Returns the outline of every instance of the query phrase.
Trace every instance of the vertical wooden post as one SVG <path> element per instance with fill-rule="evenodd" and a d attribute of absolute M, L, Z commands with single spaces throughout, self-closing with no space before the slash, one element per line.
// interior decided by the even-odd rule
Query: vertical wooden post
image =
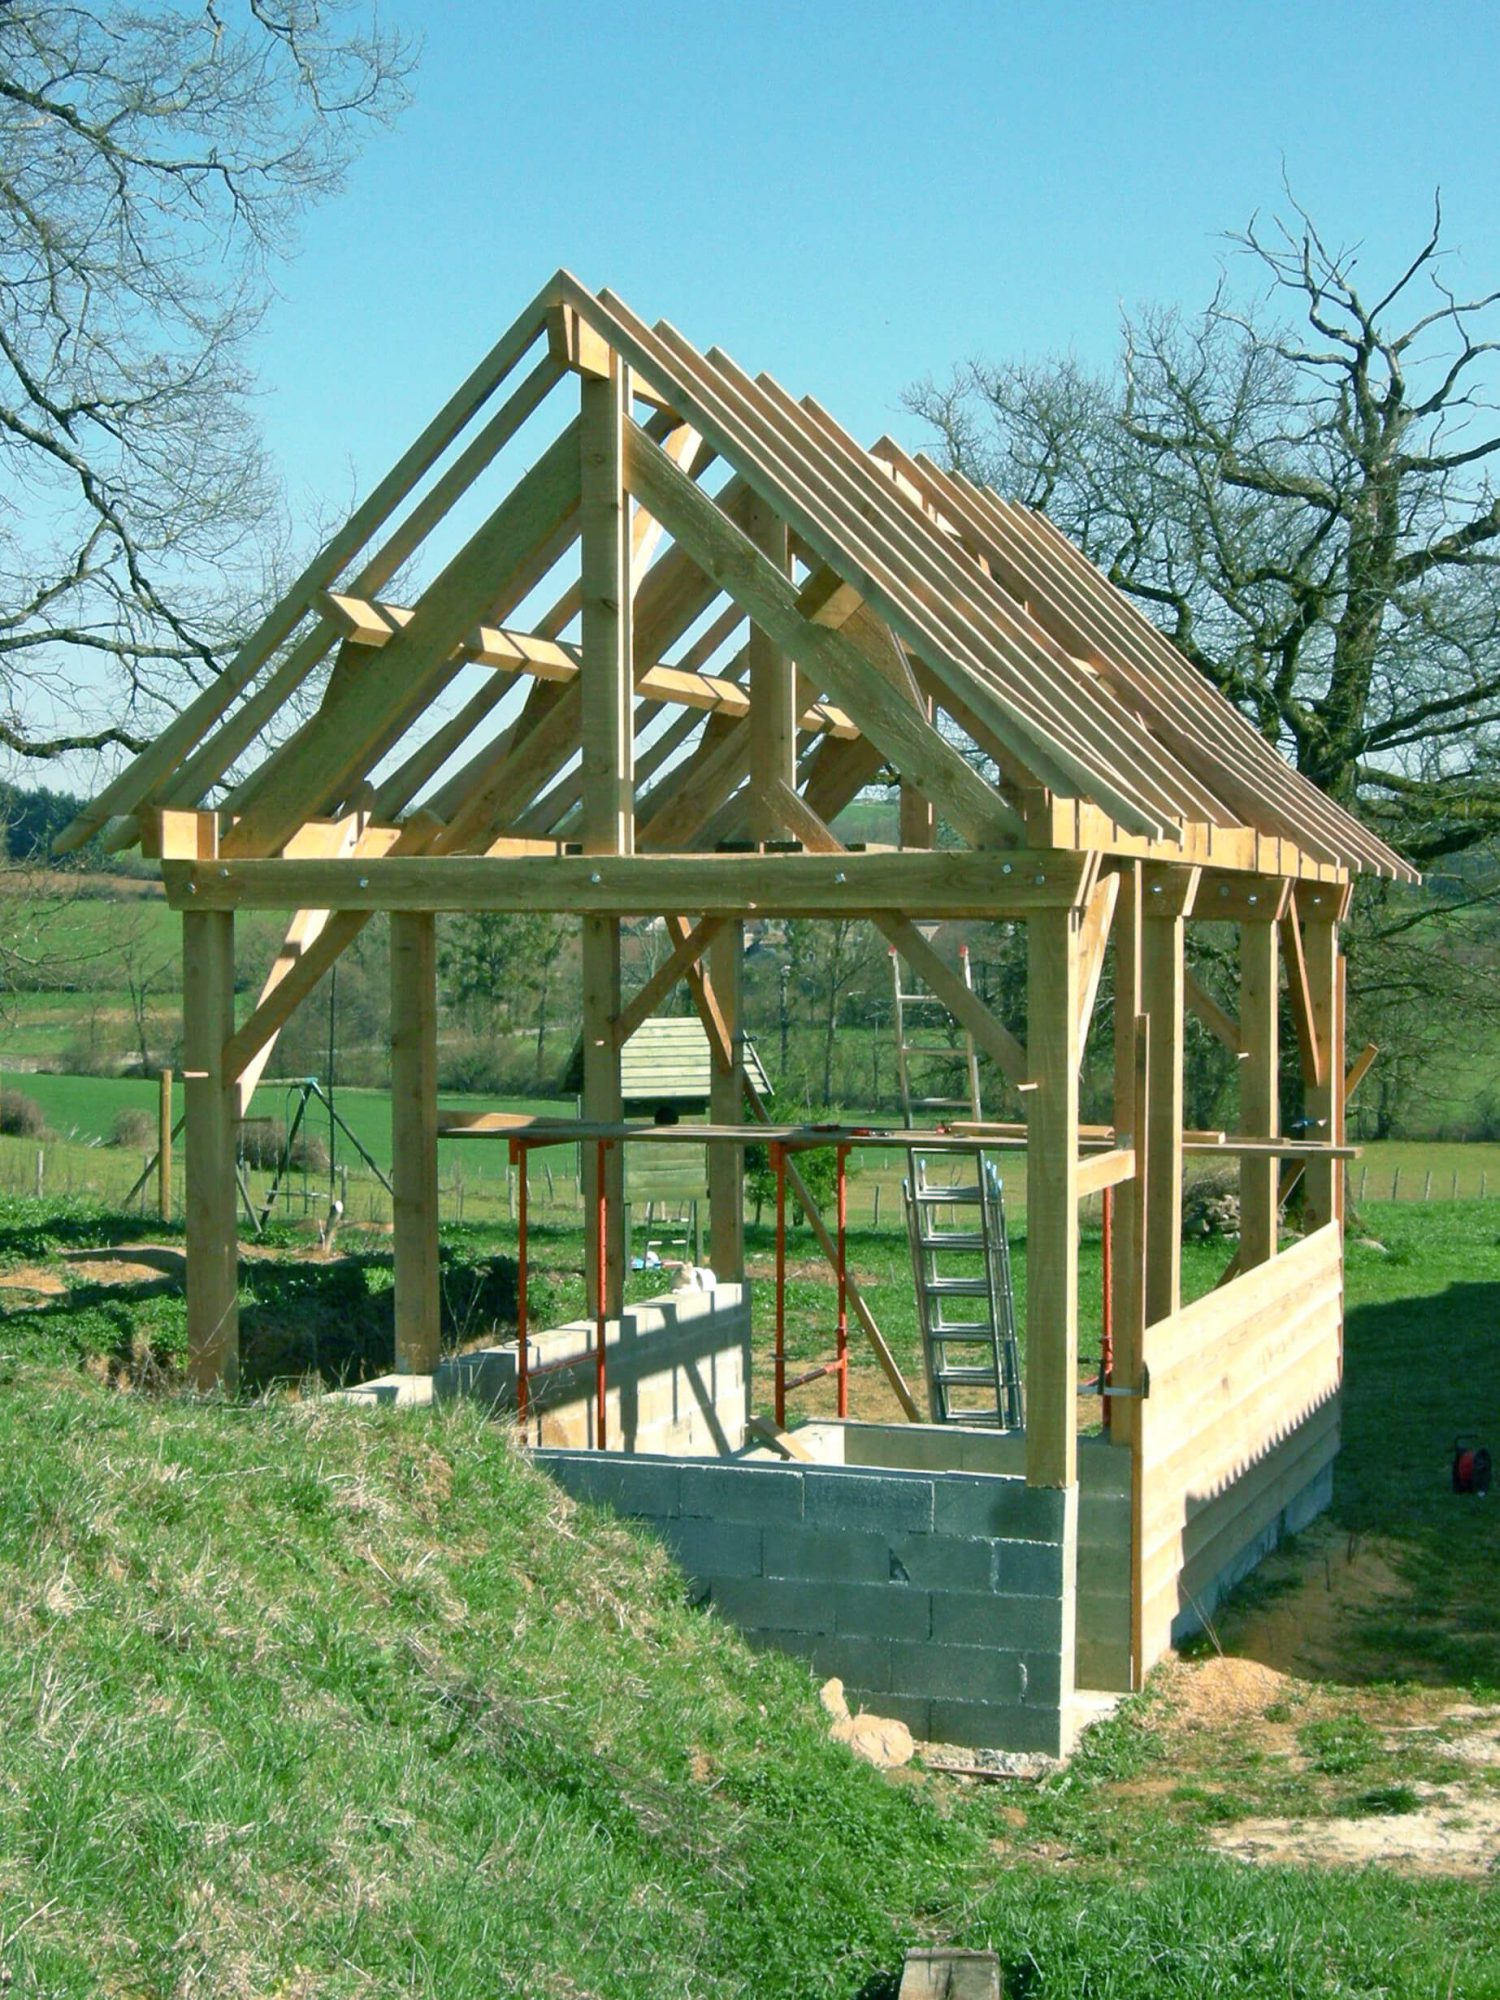
<path fill-rule="evenodd" d="M 796 677 L 793 661 L 752 621 L 748 641 L 749 684 L 754 726 L 752 735 L 749 828 L 752 839 L 773 839 L 785 833 L 780 814 L 769 802 L 774 781 L 779 780 L 795 791 L 797 722 Z M 766 503 L 756 498 L 745 516 L 745 534 L 780 571 L 789 569 L 789 543 L 786 525 Z"/>
<path fill-rule="evenodd" d="M 736 1125 L 744 1122 L 744 1089 L 742 999 L 743 923 L 726 923 L 709 945 L 709 966 L 713 990 L 730 1035 L 731 1061 L 722 1068 L 715 1053 L 711 1074 L 710 1117 L 713 1123 Z M 708 1147 L 708 1176 L 710 1211 L 710 1264 L 718 1278 L 740 1283 L 744 1275 L 744 1148 L 728 1143 Z"/>
<path fill-rule="evenodd" d="M 1137 1176 L 1116 1188 L 1109 1277 L 1113 1311 L 1113 1381 L 1118 1385 L 1133 1387 L 1140 1379 L 1143 1291 L 1141 1218 L 1145 1210 L 1141 1164 L 1146 1157 L 1145 1104 L 1137 1094 L 1138 1028 L 1142 1013 L 1141 930 L 1141 866 L 1131 861 L 1118 869 L 1120 883 L 1112 933 L 1114 968 L 1114 1120 L 1119 1144 L 1128 1136 L 1137 1153 Z M 1110 1440 L 1128 1447 L 1135 1439 L 1138 1413 L 1129 1398 L 1119 1398 L 1110 1409 Z"/>
<path fill-rule="evenodd" d="M 1344 1065 L 1340 995 L 1339 923 L 1345 894 L 1337 887 L 1300 885 L 1296 892 L 1297 911 L 1301 918 L 1313 1026 L 1323 1058 L 1321 1083 L 1306 1082 L 1304 1099 L 1308 1139 L 1332 1145 L 1341 1142 Z M 1309 1231 L 1342 1215 L 1342 1164 L 1330 1159 L 1310 1159 L 1307 1166 L 1304 1217 Z"/>
<path fill-rule="evenodd" d="M 624 426 L 629 421 L 630 372 L 611 349 L 607 374 L 581 376 L 581 643 L 583 848 L 588 853 L 629 854 L 634 850 L 634 699 L 629 501 L 624 484 Z"/>
<path fill-rule="evenodd" d="M 172 1197 L 173 1071 L 169 1068 L 161 1070 L 159 1078 L 158 1135 L 157 1164 L 159 1217 L 165 1223 L 172 1219 Z"/>
<path fill-rule="evenodd" d="M 1273 920 L 1258 918 L 1241 921 L 1239 1028 L 1243 1056 L 1240 1065 L 1240 1124 L 1245 1133 L 1275 1137 L 1279 1134 L 1279 1010 L 1277 925 Z M 1279 1165 L 1275 1159 L 1241 1159 L 1239 1170 L 1241 1220 L 1239 1269 L 1246 1272 L 1276 1255 Z"/>
<path fill-rule="evenodd" d="M 1028 1065 L 1035 1088 L 1027 1093 L 1027 1239 L 1026 1478 L 1032 1486 L 1071 1487 L 1077 1478 L 1076 1409 L 1078 1337 L 1078 1089 L 1079 913 L 1075 908 L 1039 912 L 1028 921 Z"/>
<path fill-rule="evenodd" d="M 203 911 L 183 915 L 183 1003 L 186 1114 L 186 1293 L 189 1379 L 196 1390 L 235 1389 L 238 1380 L 237 1241 L 235 1149 L 237 1101 L 233 1080 L 226 1075 L 222 1049 L 233 1031 L 234 922 L 232 913 Z"/>
<path fill-rule="evenodd" d="M 1143 866 L 1141 942 L 1143 1003 L 1150 1022 L 1150 1102 L 1147 1120 L 1148 1162 L 1144 1193 L 1146 1212 L 1146 1325 L 1172 1316 L 1180 1306 L 1183 1140 L 1184 957 L 1185 919 L 1196 893 L 1199 871 L 1165 863 Z"/>
<path fill-rule="evenodd" d="M 435 918 L 427 912 L 392 912 L 390 919 L 393 1235 L 394 1252 L 396 1368 L 402 1373 L 431 1374 L 440 1356 L 440 1299 L 436 1089 L 437 1085 Z"/>
<path fill-rule="evenodd" d="M 615 1043 L 614 1024 L 621 1007 L 620 923 L 616 918 L 589 915 L 582 919 L 583 1068 L 582 1117 L 590 1123 L 616 1123 L 623 1117 L 619 1050 Z M 617 1143 L 605 1153 L 606 1235 L 604 1311 L 611 1316 L 619 1314 L 623 1298 L 624 1270 L 623 1223 L 624 1173 L 623 1146 Z M 598 1148 L 583 1146 L 585 1265 L 589 1313 L 598 1313 Z"/>

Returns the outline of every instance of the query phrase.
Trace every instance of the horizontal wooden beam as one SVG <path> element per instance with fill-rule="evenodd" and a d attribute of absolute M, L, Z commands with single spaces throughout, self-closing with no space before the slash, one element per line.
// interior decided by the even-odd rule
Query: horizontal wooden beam
<path fill-rule="evenodd" d="M 709 915 L 806 915 L 921 911 L 925 917 L 1023 917 L 1032 910 L 1074 906 L 1084 890 L 1087 856 L 945 851 L 877 854 L 684 855 L 491 857 L 487 855 L 302 861 L 279 858 L 163 862 L 168 899 L 178 909 L 272 908 L 541 911 L 632 915 L 687 908 Z"/>
<path fill-rule="evenodd" d="M 1231 1157 L 1286 1158 L 1300 1160 L 1327 1159 L 1352 1159 L 1360 1156 L 1362 1147 L 1265 1137 L 1229 1134 L 1219 1137 L 1198 1139 L 1184 1137 L 1183 1152 L 1194 1155 L 1220 1154 Z"/>
<path fill-rule="evenodd" d="M 1076 1172 L 1076 1191 L 1080 1199 L 1135 1178 L 1137 1158 L 1134 1147 L 1116 1147 L 1107 1151 L 1086 1155 L 1080 1159 Z"/>
<path fill-rule="evenodd" d="M 576 680 L 581 670 L 580 648 L 566 642 L 507 628 L 480 624 L 457 651 L 469 662 L 503 673 L 527 675 L 534 679 L 566 683 Z M 728 678 L 668 665 L 654 665 L 636 676 L 635 691 L 642 698 L 737 717 L 750 714 L 751 696 L 745 687 Z M 376 650 L 390 643 L 415 615 L 412 608 L 330 593 L 325 601 L 331 614 L 340 621 L 346 640 Z M 814 701 L 802 713 L 797 727 L 851 740 L 861 733 L 847 713 L 832 702 Z"/>

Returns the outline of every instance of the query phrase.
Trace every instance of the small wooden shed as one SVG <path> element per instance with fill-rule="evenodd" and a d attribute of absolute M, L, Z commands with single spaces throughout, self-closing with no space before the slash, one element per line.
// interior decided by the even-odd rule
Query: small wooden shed
<path fill-rule="evenodd" d="M 77 819 L 63 847 L 96 833 L 156 856 L 184 929 L 190 1367 L 201 1388 L 233 1384 L 237 1365 L 234 1129 L 282 1022 L 377 910 L 391 914 L 397 1315 L 400 1365 L 430 1369 L 438 1340 L 434 913 L 447 910 L 569 911 L 583 919 L 584 1115 L 619 1120 L 624 1047 L 672 984 L 686 978 L 713 1052 L 712 1113 L 726 1127 L 743 1115 L 740 927 L 746 918 L 868 916 L 951 1008 L 1012 1084 L 1029 1145 L 1026 1482 L 1077 1492 L 1078 1201 L 1092 1190 L 1116 1188 L 1114 1442 L 1132 1464 L 1132 1674 L 1156 1658 L 1195 1579 L 1222 1574 L 1337 1448 L 1345 1082 L 1340 922 L 1357 872 L 1414 879 L 1401 858 L 1307 782 L 1048 521 L 884 437 L 862 448 L 823 407 L 558 272 L 216 677 Z M 1239 1057 L 1239 1127 L 1215 1151 L 1239 1160 L 1243 1232 L 1234 1275 L 1207 1299 L 1181 1304 L 1180 1195 L 1185 1154 L 1209 1142 L 1182 1129 L 1184 1011 L 1195 1008 Z M 1016 919 L 1029 935 L 1025 1032 L 967 993 L 913 919 Z M 235 915 L 263 907 L 291 912 L 285 948 L 247 1019 L 234 1010 Z M 1204 920 L 1238 927 L 1238 1011 L 1215 1007 L 1185 972 L 1185 929 Z M 900 847 L 849 853 L 831 828 L 841 809 L 877 778 L 900 783 Z M 743 1271 L 740 1147 L 711 1146 L 712 1263 L 723 1276 Z M 1078 1065 L 1090 1030 L 1113 1035 L 1115 1106 L 1107 1129 L 1079 1132 Z M 662 914 L 674 949 L 639 994 L 622 991 L 621 921 Z M 1306 1131 L 1278 1127 L 1279 996 L 1284 978 L 1305 1087 Z M 1281 1191 L 1305 1173 L 1304 1239 L 1284 1253 L 1276 1230 Z M 608 1187 L 606 1288 L 620 1294 L 618 1183 Z M 1093 1028 L 1105 956 L 1113 958 L 1113 1018 Z M 408 602 L 382 595 L 399 572 L 419 578 Z"/>

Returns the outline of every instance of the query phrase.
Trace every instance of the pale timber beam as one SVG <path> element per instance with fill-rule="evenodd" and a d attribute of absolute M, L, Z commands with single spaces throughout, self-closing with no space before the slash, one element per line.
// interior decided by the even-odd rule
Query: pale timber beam
<path fill-rule="evenodd" d="M 673 949 L 669 956 L 622 1008 L 615 1024 L 616 1041 L 622 1048 L 671 990 L 686 978 L 724 924 L 718 919 L 703 919 Z M 742 1100 L 737 1096 L 729 1123 L 738 1118 Z"/>
<path fill-rule="evenodd" d="M 1144 1008 L 1150 1019 L 1151 1099 L 1147 1116 L 1146 1251 L 1147 1325 L 1153 1325 L 1179 1310 L 1181 1291 L 1181 1211 L 1183 1144 L 1184 969 L 1185 918 L 1197 889 L 1197 871 L 1147 866 L 1142 871 L 1141 961 Z"/>
<path fill-rule="evenodd" d="M 577 513 L 580 487 L 579 425 L 570 425 L 431 584 L 411 623 L 355 677 L 330 690 L 318 719 L 321 725 L 280 762 L 273 781 L 262 789 L 225 844 L 240 855 L 274 850 L 307 815 L 309 802 L 331 796 L 365 768 L 367 755 L 395 715 L 418 713 L 433 686 L 451 671 L 452 657 L 471 627 L 488 614 L 537 555 Z"/>
<path fill-rule="evenodd" d="M 620 1060 L 614 1025 L 621 1009 L 620 923 L 616 917 L 585 915 L 582 926 L 583 1079 L 582 1117 L 591 1124 L 618 1124 L 623 1118 Z M 603 1177 L 605 1296 L 599 1300 L 599 1149 L 586 1143 L 583 1147 L 585 1278 L 589 1312 L 617 1316 L 622 1309 L 624 1284 L 624 1148 L 617 1142 L 605 1151 Z"/>
<path fill-rule="evenodd" d="M 1243 1130 L 1273 1136 L 1279 1134 L 1279 974 L 1276 923 L 1267 917 L 1240 924 L 1240 1015 L 1238 1033 L 1245 1059 L 1240 1066 L 1240 1123 Z M 1247 1271 L 1269 1260 L 1277 1251 L 1278 1199 L 1278 1164 L 1275 1158 L 1246 1157 L 1240 1161 L 1240 1268 Z"/>
<path fill-rule="evenodd" d="M 1082 1063 L 1096 1002 L 1111 928 L 1118 899 L 1120 878 L 1112 871 L 1100 876 L 1090 893 L 1084 909 L 1080 937 L 1079 1056 Z"/>
<path fill-rule="evenodd" d="M 993 853 L 956 850 L 931 853 L 559 855 L 495 856 L 479 853 L 403 856 L 393 852 L 368 864 L 357 859 L 232 859 L 213 862 L 163 861 L 162 872 L 170 903 L 176 908 L 515 910 L 630 915 L 685 908 L 716 916 L 923 912 L 934 917 L 1024 916 L 1034 909 L 1075 905 L 1084 895 L 1090 857 L 1064 852 Z M 436 838 L 446 846 L 453 828 Z"/>
<path fill-rule="evenodd" d="M 1028 921 L 1028 1055 L 1035 1087 L 1028 1095 L 1027 1212 L 1026 1479 L 1033 1486 L 1069 1488 L 1077 1481 L 1078 1243 L 1078 1120 L 1079 916 L 1071 909 L 1040 913 Z"/>
<path fill-rule="evenodd" d="M 909 770 L 941 803 L 947 818 L 975 845 L 996 846 L 1019 830 L 1015 815 L 917 710 L 899 700 L 881 672 L 848 636 L 813 623 L 802 611 L 795 586 L 758 552 L 744 534 L 636 425 L 627 436 L 627 476 L 632 491 L 668 529 L 711 579 L 743 606 L 754 621 L 822 683 L 862 729 L 903 772 Z"/>
<path fill-rule="evenodd" d="M 186 1212 L 186 1301 L 189 1380 L 199 1392 L 236 1389 L 239 1370 L 237 1288 L 236 1141 L 237 1105 L 232 1079 L 223 1060 L 223 1047 L 233 1027 L 234 919 L 230 912 L 185 913 L 183 924 L 183 999 L 187 1193 Z"/>
<path fill-rule="evenodd" d="M 1246 1045 L 1242 1038 L 1242 1025 L 1235 1021 L 1194 974 L 1187 968 L 1184 975 L 1185 1005 L 1228 1051 L 1238 1059 L 1246 1053 Z"/>
<path fill-rule="evenodd" d="M 432 1374 L 440 1357 L 440 1301 L 437 1127 L 436 947 L 434 918 L 428 913 L 394 913 L 390 928 L 393 1233 L 396 1370 L 403 1373 Z"/>
<path fill-rule="evenodd" d="M 710 985 L 730 1036 L 727 1062 L 714 1051 L 710 1076 L 710 1119 L 716 1124 L 734 1125 L 743 1115 L 745 1078 L 742 979 L 744 928 L 740 922 L 717 926 L 709 948 Z M 707 1162 L 710 1215 L 710 1266 L 719 1278 L 742 1283 L 745 1267 L 744 1228 L 744 1148 L 736 1144 L 708 1145 Z"/>
<path fill-rule="evenodd" d="M 757 623 L 751 625 L 749 640 L 749 683 L 755 723 L 751 744 L 749 826 L 752 839 L 775 839 L 781 832 L 772 791 L 777 782 L 795 790 L 798 703 L 794 662 Z M 767 503 L 756 498 L 746 511 L 745 535 L 776 570 L 786 574 L 790 568 L 788 533 L 785 523 Z"/>
<path fill-rule="evenodd" d="M 1279 925 L 1287 972 L 1288 997 L 1297 1035 L 1299 1063 L 1305 1087 L 1310 1091 L 1322 1089 L 1327 1075 L 1326 1048 L 1320 1032 L 1319 1012 L 1315 1005 L 1304 943 L 1304 932 L 1294 900 L 1289 906 Z"/>
<path fill-rule="evenodd" d="M 582 709 L 583 847 L 590 854 L 630 854 L 634 848 L 634 692 L 632 662 L 632 574 L 629 505 L 624 483 L 623 427 L 629 420 L 630 374 L 611 350 L 602 376 L 584 372 L 580 386 L 582 652 L 580 686 Z"/>
<path fill-rule="evenodd" d="M 1318 1075 L 1304 1081 L 1304 1114 L 1308 1122 L 1307 1137 L 1335 1145 L 1342 1144 L 1344 1053 L 1342 1043 L 1342 986 L 1337 903 L 1330 897 L 1319 910 L 1299 893 L 1295 905 L 1304 918 L 1301 934 L 1304 947 L 1310 1033 L 1321 1056 Z M 1310 1230 L 1342 1216 L 1343 1168 L 1331 1157 L 1309 1161 L 1306 1178 L 1305 1221 Z"/>

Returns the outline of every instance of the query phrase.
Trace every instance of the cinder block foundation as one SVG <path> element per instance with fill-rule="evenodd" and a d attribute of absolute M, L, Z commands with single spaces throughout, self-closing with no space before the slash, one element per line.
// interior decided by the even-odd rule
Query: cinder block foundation
<path fill-rule="evenodd" d="M 741 1448 L 747 1419 L 750 1360 L 750 1309 L 748 1287 L 724 1284 L 711 1292 L 672 1292 L 631 1307 L 607 1323 L 605 1440 L 610 1452 L 719 1456 Z M 529 1409 L 544 1446 L 562 1449 L 596 1447 L 597 1404 L 594 1320 L 577 1320 L 528 1337 Z M 435 1397 L 473 1396 L 503 1412 L 517 1410 L 518 1344 L 512 1341 L 445 1358 L 432 1378 Z"/>

